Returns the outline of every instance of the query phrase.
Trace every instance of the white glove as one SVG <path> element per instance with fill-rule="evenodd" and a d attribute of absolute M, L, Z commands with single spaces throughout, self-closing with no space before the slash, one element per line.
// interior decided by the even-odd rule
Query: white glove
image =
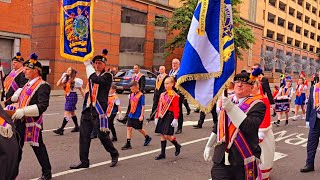
<path fill-rule="evenodd" d="M 123 117 L 122 113 L 120 112 L 119 111 L 118 118 L 119 119 L 121 120 Z"/>
<path fill-rule="evenodd" d="M 175 128 L 178 127 L 178 120 L 176 119 L 174 119 L 171 124 L 171 126 Z"/>
<path fill-rule="evenodd" d="M 310 122 L 306 121 L 306 127 L 309 128 L 310 128 L 309 123 Z"/>
<path fill-rule="evenodd" d="M 23 109 L 17 109 L 13 115 L 12 118 L 14 120 L 23 119 L 21 118 L 25 116 L 25 113 Z"/>
<path fill-rule="evenodd" d="M 84 63 L 86 67 L 86 72 L 88 80 L 89 79 L 91 75 L 95 73 L 95 69 L 94 68 L 90 63 L 91 62 L 85 61 Z"/>
<path fill-rule="evenodd" d="M 2 126 L 0 126 L 0 135 L 6 138 L 11 138 L 13 135 L 12 127 L 11 125 L 7 123 L 4 127 Z"/>
<path fill-rule="evenodd" d="M 229 117 L 232 122 L 235 126 L 236 128 L 240 128 L 239 127 L 243 121 L 247 116 L 237 105 L 233 104 L 229 98 L 225 97 L 223 97 L 222 100 L 222 107 L 225 109 L 226 113 Z"/>
<path fill-rule="evenodd" d="M 317 108 L 316 106 L 316 111 L 319 112 L 320 110 L 320 106 L 318 106 Z"/>
<path fill-rule="evenodd" d="M 155 118 L 154 123 L 157 127 L 158 120 L 160 119 L 156 118 Z"/>
<path fill-rule="evenodd" d="M 87 65 L 91 65 L 91 60 L 89 59 L 85 61 L 84 60 L 84 65 L 87 66 Z"/>
<path fill-rule="evenodd" d="M 231 102 L 231 100 L 227 97 L 223 96 L 222 99 L 222 107 L 226 112 L 231 110 L 235 104 Z"/>
<path fill-rule="evenodd" d="M 265 137 L 265 133 L 263 132 L 258 132 L 258 136 L 260 141 L 264 141 L 263 140 Z"/>
<path fill-rule="evenodd" d="M 217 136 L 216 135 L 216 134 L 212 132 L 206 145 L 205 148 L 203 156 L 205 161 L 208 161 L 212 159 L 213 153 L 213 149 L 214 149 L 213 147 L 216 141 Z"/>
<path fill-rule="evenodd" d="M 22 88 L 18 88 L 12 96 L 11 99 L 12 102 L 17 102 L 20 95 L 23 89 Z"/>
<path fill-rule="evenodd" d="M 305 102 L 307 105 L 308 101 L 308 98 L 306 98 Z"/>

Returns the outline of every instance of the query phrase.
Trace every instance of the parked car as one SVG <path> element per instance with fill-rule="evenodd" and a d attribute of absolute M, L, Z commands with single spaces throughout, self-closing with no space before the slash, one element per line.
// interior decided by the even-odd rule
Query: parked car
<path fill-rule="evenodd" d="M 130 91 L 130 87 L 129 86 L 132 80 L 132 76 L 134 73 L 135 72 L 131 69 L 122 69 L 118 71 L 118 73 L 114 76 L 113 80 L 113 84 L 117 86 L 117 93 L 121 94 L 125 91 Z M 140 72 L 144 74 L 146 79 L 145 91 L 148 93 L 149 92 L 155 89 L 156 81 L 157 76 L 148 70 L 144 69 L 140 69 Z"/>

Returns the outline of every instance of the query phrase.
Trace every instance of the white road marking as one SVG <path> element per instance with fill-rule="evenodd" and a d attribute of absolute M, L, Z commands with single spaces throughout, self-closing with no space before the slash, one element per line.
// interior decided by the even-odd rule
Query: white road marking
<path fill-rule="evenodd" d="M 48 114 L 44 113 L 43 115 L 47 116 L 58 115 L 61 113 L 50 113 Z"/>
<path fill-rule="evenodd" d="M 51 129 L 41 131 L 43 132 L 50 132 L 56 130 L 57 128 L 55 129 Z M 64 130 L 69 129 L 73 129 L 75 127 L 65 127 Z"/>
<path fill-rule="evenodd" d="M 105 165 L 111 163 L 111 160 L 107 161 L 106 161 L 90 165 L 90 167 L 86 169 L 80 169 L 68 170 L 61 172 L 53 174 L 52 177 L 56 177 L 69 174 L 76 172 L 77 172 L 93 168 Z M 143 156 L 155 153 L 161 151 L 160 147 L 159 149 L 157 149 L 145 152 L 140 153 L 127 156 L 119 158 L 119 161 L 123 161 L 126 160 Z M 181 145 L 184 146 L 200 142 L 204 141 L 209 139 L 209 137 L 204 138 L 198 139 L 195 140 L 182 143 Z M 169 146 L 165 149 L 170 149 L 174 148 L 174 146 Z M 36 180 L 39 178 L 35 178 L 31 180 Z"/>
<path fill-rule="evenodd" d="M 278 152 L 275 152 L 274 157 L 274 161 L 280 160 L 281 159 L 289 155 Z"/>

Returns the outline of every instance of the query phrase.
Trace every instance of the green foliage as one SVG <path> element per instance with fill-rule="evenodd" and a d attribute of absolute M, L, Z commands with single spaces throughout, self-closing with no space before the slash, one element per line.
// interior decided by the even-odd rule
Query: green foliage
<path fill-rule="evenodd" d="M 173 52 L 175 48 L 183 48 L 185 44 L 187 37 L 192 18 L 193 18 L 193 14 L 199 0 L 180 0 L 183 4 L 182 6 L 176 9 L 173 13 L 172 17 L 169 19 L 163 16 L 156 18 L 154 24 L 166 24 L 166 28 L 167 32 L 172 36 L 175 31 L 180 32 L 172 38 L 165 46 L 166 50 L 165 56 L 169 55 Z M 246 50 L 250 48 L 250 43 L 254 43 L 254 37 L 252 31 L 240 17 L 239 13 L 235 7 L 241 3 L 241 0 L 232 0 L 234 25 L 235 41 L 236 53 L 238 58 L 242 58 L 241 50 Z"/>

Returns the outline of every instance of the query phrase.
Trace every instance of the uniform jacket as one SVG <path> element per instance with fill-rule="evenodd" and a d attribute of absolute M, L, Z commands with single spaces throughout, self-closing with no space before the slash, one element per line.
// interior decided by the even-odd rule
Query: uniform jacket
<path fill-rule="evenodd" d="M 261 80 L 262 90 L 263 88 L 263 93 L 266 94 L 269 100 L 270 104 L 275 104 L 271 91 L 268 80 L 267 78 L 263 77 Z"/>
<path fill-rule="evenodd" d="M 315 128 L 315 125 L 317 117 L 317 113 L 315 108 L 314 107 L 314 102 L 313 95 L 314 87 L 313 85 L 310 89 L 309 97 L 307 105 L 306 114 L 306 121 L 310 123 L 309 124 L 310 128 Z"/>
<path fill-rule="evenodd" d="M 18 76 L 14 79 L 17 84 L 20 87 L 18 88 L 22 88 L 28 81 L 28 79 L 26 79 L 24 73 L 22 72 L 18 75 L 16 75 Z M 10 87 L 8 91 L 8 93 L 7 91 L 5 95 L 6 99 L 7 99 L 11 98 L 15 91 L 14 91 L 12 87 Z M 9 100 L 5 102 L 5 106 L 6 105 L 12 104 L 12 102 L 13 101 Z"/>
<path fill-rule="evenodd" d="M 166 75 L 163 80 L 159 89 L 160 90 L 155 89 L 154 94 L 156 96 L 160 96 L 160 94 L 166 91 L 164 86 L 164 82 L 167 77 L 168 77 L 170 76 Z"/>

